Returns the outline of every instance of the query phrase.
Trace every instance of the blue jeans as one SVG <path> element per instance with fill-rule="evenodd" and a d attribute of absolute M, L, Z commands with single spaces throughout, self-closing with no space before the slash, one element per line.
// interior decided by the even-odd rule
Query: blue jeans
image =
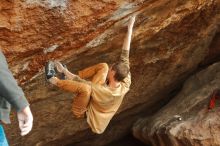
<path fill-rule="evenodd" d="M 9 146 L 5 135 L 4 130 L 1 124 L 0 127 L 0 146 Z"/>

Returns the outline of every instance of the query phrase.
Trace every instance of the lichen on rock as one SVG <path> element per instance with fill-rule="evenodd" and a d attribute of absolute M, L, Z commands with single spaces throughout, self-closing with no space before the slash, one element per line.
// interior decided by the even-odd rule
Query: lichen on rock
<path fill-rule="evenodd" d="M 38 5 L 46 8 L 52 9 L 53 8 L 60 7 L 62 9 L 66 9 L 68 4 L 68 0 L 26 0 L 27 5 L 36 5 L 34 6 Z"/>

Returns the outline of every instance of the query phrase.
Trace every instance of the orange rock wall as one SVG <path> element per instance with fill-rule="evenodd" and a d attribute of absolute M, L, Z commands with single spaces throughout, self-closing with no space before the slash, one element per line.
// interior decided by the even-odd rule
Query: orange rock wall
<path fill-rule="evenodd" d="M 190 74 L 196 71 L 206 58 L 210 64 L 210 54 L 219 48 L 211 46 L 216 43 L 215 39 L 218 38 L 219 26 L 219 15 L 220 5 L 218 0 L 209 1 L 187 0 L 189 1 L 169 0 L 91 0 L 3 0 L 0 4 L 1 17 L 0 26 L 0 46 L 6 55 L 13 73 L 21 84 L 31 104 L 31 108 L 34 115 L 34 126 L 32 132 L 25 138 L 20 138 L 16 117 L 12 116 L 12 124 L 5 127 L 11 145 L 25 146 L 36 145 L 40 146 L 59 145 L 72 145 L 76 146 L 83 145 L 92 145 L 101 146 L 117 139 L 129 133 L 134 122 L 143 114 L 152 114 L 154 110 L 159 109 L 170 97 Z M 72 117 L 71 106 L 73 95 L 59 90 L 48 85 L 45 81 L 43 67 L 47 60 L 52 59 L 57 59 L 67 64 L 68 68 L 74 73 L 83 68 L 101 62 L 114 63 L 119 56 L 121 48 L 126 31 L 128 17 L 133 14 L 138 14 L 133 34 L 130 57 L 132 80 L 131 90 L 126 96 L 117 114 L 113 119 L 104 134 L 100 135 L 93 135 L 87 124 L 85 119 L 76 120 Z"/>

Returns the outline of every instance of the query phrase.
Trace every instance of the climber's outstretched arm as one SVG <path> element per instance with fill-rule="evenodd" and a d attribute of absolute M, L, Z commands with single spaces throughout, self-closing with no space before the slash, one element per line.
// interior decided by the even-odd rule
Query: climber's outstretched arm
<path fill-rule="evenodd" d="M 129 21 L 128 24 L 128 31 L 124 40 L 123 47 L 122 46 L 122 51 L 120 59 L 120 61 L 124 62 L 125 64 L 129 66 L 129 54 L 130 48 L 131 38 L 133 30 L 133 28 L 135 20 L 135 16 L 132 16 Z"/>
<path fill-rule="evenodd" d="M 131 39 L 133 28 L 133 27 L 135 20 L 135 16 L 132 16 L 129 21 L 128 24 L 128 31 L 124 40 L 124 41 L 123 45 L 122 50 L 128 50 L 129 52 L 130 48 Z"/>

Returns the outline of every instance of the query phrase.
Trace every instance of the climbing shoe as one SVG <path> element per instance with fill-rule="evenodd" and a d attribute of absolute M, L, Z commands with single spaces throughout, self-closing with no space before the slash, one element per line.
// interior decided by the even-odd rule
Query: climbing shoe
<path fill-rule="evenodd" d="M 46 63 L 45 69 L 46 79 L 49 80 L 50 78 L 55 76 L 56 74 L 56 72 L 54 68 L 55 68 L 54 63 L 55 62 L 49 61 Z"/>

